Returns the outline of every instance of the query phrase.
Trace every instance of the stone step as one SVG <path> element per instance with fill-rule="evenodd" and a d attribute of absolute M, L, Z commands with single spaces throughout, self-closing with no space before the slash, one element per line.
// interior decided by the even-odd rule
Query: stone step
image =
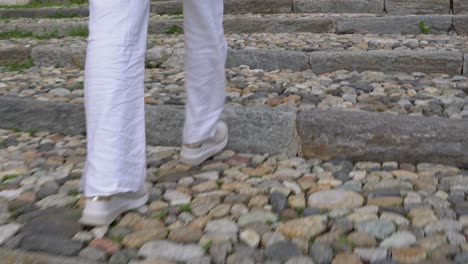
<path fill-rule="evenodd" d="M 301 70 L 310 69 L 316 73 L 322 73 L 340 70 L 374 71 L 389 72 L 412 72 L 457 74 L 467 74 L 467 48 L 468 38 L 460 36 L 426 35 L 413 36 L 393 35 L 346 35 L 302 33 L 292 34 L 279 34 L 255 33 L 251 34 L 226 34 L 230 49 L 228 53 L 227 68 L 245 65 L 255 68 L 267 70 L 285 69 L 294 70 Z M 86 47 L 86 38 L 74 37 L 67 38 L 41 39 L 22 38 L 2 41 L 0 52 L 1 56 L 0 65 L 8 66 L 14 64 L 22 64 L 31 59 L 34 64 L 40 66 L 84 67 Z M 148 41 L 147 64 L 148 68 L 160 67 L 165 68 L 183 68 L 183 35 L 150 35 Z"/>
<path fill-rule="evenodd" d="M 294 107 L 302 110 L 313 109 L 325 110 L 332 109 L 340 109 L 348 111 L 385 112 L 394 114 L 415 116 L 440 117 L 455 119 L 468 119 L 468 78 L 460 75 L 409 73 L 400 73 L 340 71 L 315 74 L 310 70 L 300 71 L 284 70 L 264 71 L 243 66 L 227 69 L 227 102 L 233 107 L 255 106 L 260 107 Z M 20 72 L 3 69 L 0 73 L 0 95 L 23 97 L 44 101 L 83 104 L 84 99 L 83 70 L 75 68 L 33 67 Z M 145 102 L 149 105 L 185 105 L 186 95 L 184 87 L 184 74 L 182 69 L 147 69 L 145 83 Z"/>
<path fill-rule="evenodd" d="M 228 122 L 231 127 L 229 149 L 252 153 L 267 153 L 271 154 L 286 153 L 293 156 L 296 152 L 307 158 L 360 160 L 377 161 L 395 161 L 408 163 L 419 162 L 431 162 L 458 165 L 464 167 L 468 166 L 468 144 L 465 133 L 468 129 L 468 121 L 433 117 L 400 116 L 384 113 L 376 113 L 333 110 L 305 110 L 298 112 L 294 109 L 247 107 L 235 108 L 236 117 L 231 118 Z M 85 132 L 84 110 L 82 105 L 63 103 L 43 102 L 32 99 L 0 96 L 0 127 L 5 128 L 14 128 L 24 130 L 45 130 L 58 133 L 80 134 Z M 149 144 L 176 146 L 180 145 L 184 115 L 183 106 L 146 106 L 147 140 Z"/>
<path fill-rule="evenodd" d="M 468 15 L 411 15 L 395 16 L 385 15 L 381 16 L 360 14 L 278 14 L 274 15 L 225 15 L 224 24 L 226 33 L 292 33 L 301 32 L 347 34 L 410 34 L 414 35 L 421 34 L 449 34 L 468 35 Z M 0 32 L 4 34 L 15 31 L 26 32 L 39 35 L 52 34 L 63 36 L 74 34 L 78 31 L 87 31 L 87 18 L 63 18 L 61 19 L 22 19 L 0 20 Z M 168 32 L 182 32 L 183 19 L 178 16 L 153 16 L 149 23 L 149 34 L 156 34 Z"/>
<path fill-rule="evenodd" d="M 468 127 L 468 81 L 467 77 L 436 74 L 426 75 L 421 73 L 403 74 L 391 74 L 379 72 L 352 72 L 340 71 L 316 75 L 311 71 L 274 71 L 252 70 L 246 67 L 227 69 L 228 107 L 237 115 L 231 116 L 232 134 L 229 148 L 238 151 L 275 154 L 280 153 L 297 154 L 324 159 L 344 158 L 354 160 L 395 160 L 407 162 L 439 162 L 463 166 L 468 165 L 468 149 L 465 134 Z M 37 129 L 74 134 L 85 132 L 83 105 L 83 71 L 71 68 L 35 68 L 21 72 L 1 72 L 0 77 L 0 126 L 4 128 Z M 156 145 L 179 146 L 184 112 L 183 105 L 186 99 L 182 69 L 150 69 L 146 71 L 145 88 L 145 99 L 147 110 L 148 143 Z"/>
<path fill-rule="evenodd" d="M 414 14 L 464 14 L 468 13 L 468 4 L 463 0 L 424 0 L 420 1 L 406 0 L 334 0 L 332 1 L 320 0 L 230 0 L 225 0 L 225 14 L 240 14 L 255 13 L 262 14 L 285 13 L 358 13 L 381 14 L 399 15 Z M 47 6 L 43 8 L 30 8 L 24 7 L 0 9 L 0 16 L 5 17 L 38 17 L 61 16 L 87 16 L 89 12 L 86 5 L 76 6 L 68 6 Z M 154 1 L 151 5 L 151 12 L 157 14 L 182 14 L 182 1 Z"/>

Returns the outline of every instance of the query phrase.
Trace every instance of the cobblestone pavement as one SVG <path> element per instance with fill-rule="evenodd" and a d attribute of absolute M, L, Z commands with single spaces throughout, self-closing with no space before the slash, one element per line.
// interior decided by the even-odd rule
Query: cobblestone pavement
<path fill-rule="evenodd" d="M 242 34 L 227 34 L 226 38 L 231 49 L 278 49 L 310 52 L 317 51 L 388 50 L 434 50 L 457 51 L 465 52 L 468 51 L 468 36 L 428 35 L 390 35 L 384 34 L 380 35 L 372 34 L 362 35 L 346 34 L 342 35 L 330 34 L 294 33 L 246 33 Z M 4 39 L 0 40 L 0 45 L 17 44 L 29 46 L 34 46 L 48 44 L 57 44 L 63 46 L 82 46 L 86 45 L 85 37 L 63 37 L 59 38 L 18 38 Z M 183 48 L 183 35 L 174 34 L 149 34 L 148 39 L 148 47 Z"/>
<path fill-rule="evenodd" d="M 112 263 L 387 263 L 468 263 L 468 245 L 466 240 L 468 221 L 468 204 L 465 199 L 468 185 L 468 172 L 459 168 L 428 163 L 406 164 L 389 161 L 382 163 L 341 160 L 326 161 L 283 156 L 256 155 L 226 151 L 198 167 L 189 167 L 178 163 L 178 148 L 147 146 L 148 171 L 147 184 L 152 191 L 149 203 L 135 211 L 126 214 L 110 226 L 90 229 L 76 224 L 83 203 L 78 185 L 85 159 L 85 136 L 68 136 L 35 131 L 0 130 L 0 244 L 2 248 L 44 252 L 50 255 L 59 255 Z"/>
<path fill-rule="evenodd" d="M 441 74 L 405 73 L 388 74 L 381 72 L 357 72 L 339 71 L 317 75 L 310 71 L 291 71 L 287 70 L 266 72 L 262 70 L 253 70 L 246 67 L 227 69 L 228 83 L 228 103 L 233 106 L 263 106 L 274 107 L 284 105 L 295 106 L 301 109 L 331 109 L 358 110 L 377 112 L 388 112 L 400 114 L 449 117 L 454 119 L 468 118 L 468 79 L 464 76 L 453 76 Z M 32 97 L 38 100 L 57 102 L 83 103 L 83 71 L 75 68 L 35 67 L 21 72 L 3 70 L 0 74 L 0 95 Z M 145 89 L 146 103 L 156 105 L 184 105 L 186 98 L 183 82 L 185 77 L 180 69 L 147 69 Z"/>

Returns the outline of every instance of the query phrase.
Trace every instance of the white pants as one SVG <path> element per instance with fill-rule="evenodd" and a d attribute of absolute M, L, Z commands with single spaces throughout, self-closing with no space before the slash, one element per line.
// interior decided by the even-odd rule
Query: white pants
<path fill-rule="evenodd" d="M 139 190 L 144 182 L 146 174 L 146 154 L 144 106 L 144 73 L 149 11 L 149 0 L 90 0 L 89 32 L 85 72 L 85 103 L 87 127 L 87 159 L 82 184 L 85 196 L 110 195 L 117 193 Z M 225 64 L 227 48 L 222 25 L 223 15 L 223 0 L 184 0 L 185 64 L 185 84 L 188 96 L 183 142 L 188 144 L 200 142 L 214 135 L 215 125 L 223 110 L 225 101 Z"/>

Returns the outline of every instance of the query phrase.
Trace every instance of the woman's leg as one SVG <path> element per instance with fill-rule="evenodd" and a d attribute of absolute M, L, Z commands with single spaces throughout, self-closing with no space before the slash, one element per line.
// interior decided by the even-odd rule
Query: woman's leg
<path fill-rule="evenodd" d="M 87 130 L 87 158 L 83 182 L 84 196 L 107 196 L 119 193 L 139 191 L 144 183 L 146 173 L 145 138 L 144 97 L 144 65 L 147 41 L 147 31 L 149 12 L 149 0 L 90 0 L 89 34 L 85 70 L 85 99 Z"/>
<path fill-rule="evenodd" d="M 217 123 L 224 108 L 225 100 L 225 65 L 227 49 L 227 45 L 224 37 L 223 24 L 223 0 L 184 0 L 184 23 L 185 45 L 185 81 L 188 97 L 186 108 L 186 118 L 185 122 L 183 143 L 188 144 L 198 143 L 211 138 L 215 135 Z"/>

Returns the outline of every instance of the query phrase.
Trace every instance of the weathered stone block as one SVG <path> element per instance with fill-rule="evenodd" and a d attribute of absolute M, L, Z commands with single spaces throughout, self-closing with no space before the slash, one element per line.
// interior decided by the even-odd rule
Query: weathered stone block
<path fill-rule="evenodd" d="M 453 8 L 454 14 L 468 14 L 468 1 L 466 0 L 453 0 Z"/>
<path fill-rule="evenodd" d="M 248 107 L 246 108 L 236 108 L 235 110 L 237 117 L 228 119 L 230 130 L 230 135 L 228 147 L 230 149 L 247 152 L 262 153 L 288 153 L 293 154 L 297 153 L 299 148 L 297 136 L 295 129 L 296 111 L 254 107 Z M 147 106 L 146 110 L 147 138 L 149 144 L 156 145 L 162 145 L 177 146 L 181 144 L 182 134 L 182 130 L 184 122 L 184 108 L 172 106 Z"/>
<path fill-rule="evenodd" d="M 430 29 L 430 34 L 447 34 L 452 26 L 452 16 L 446 15 L 441 16 L 426 15 L 422 16 L 395 16 L 373 17 L 365 17 L 343 18 L 337 20 L 337 34 L 352 34 L 354 33 L 359 34 L 421 34 L 422 32 L 420 26 L 422 20 Z"/>
<path fill-rule="evenodd" d="M 286 18 L 276 18 L 260 17 L 256 18 L 252 17 L 241 17 L 236 18 L 225 18 L 224 23 L 225 33 L 253 33 L 258 32 L 273 33 L 296 32 L 326 33 L 335 33 L 335 19 L 328 17 L 306 17 L 290 19 Z"/>
<path fill-rule="evenodd" d="M 30 48 L 25 47 L 20 45 L 4 45 L 0 46 L 0 65 L 22 64 L 26 62 L 29 59 L 30 55 Z"/>
<path fill-rule="evenodd" d="M 333 159 L 343 158 L 355 160 L 381 161 L 392 160 L 402 162 L 423 162 L 445 163 L 463 166 L 468 165 L 468 141 L 466 137 L 468 126 L 467 121 L 433 117 L 416 117 L 400 115 L 365 112 L 341 111 L 301 111 L 298 117 L 298 131 L 302 141 L 302 154 L 308 158 Z"/>
<path fill-rule="evenodd" d="M 456 15 L 458 16 L 454 16 L 453 20 L 454 28 L 458 35 L 462 35 L 467 36 L 468 34 L 468 15 Z"/>
<path fill-rule="evenodd" d="M 295 13 L 368 13 L 379 14 L 383 12 L 384 8 L 384 0 L 330 0 L 293 0 L 293 9 Z"/>
<path fill-rule="evenodd" d="M 43 46 L 37 46 L 32 49 L 31 56 L 35 64 L 41 66 L 45 66 L 78 67 L 84 67 L 85 62 L 85 58 L 86 46 L 82 45 L 62 47 L 54 45 L 45 45 Z"/>
<path fill-rule="evenodd" d="M 450 14 L 450 0 L 386 0 L 385 4 L 388 14 L 446 14 Z"/>
<path fill-rule="evenodd" d="M 290 0 L 225 0 L 224 3 L 224 12 L 227 14 L 235 14 L 258 13 L 270 14 L 277 13 L 291 13 L 292 9 L 292 5 Z M 159 14 L 182 14 L 182 1 L 158 1 L 151 4 L 151 12 Z"/>
<path fill-rule="evenodd" d="M 71 134 L 78 134 L 85 133 L 85 116 L 83 106 L 79 105 L 63 103 L 58 103 L 42 102 L 38 100 L 4 96 L 0 96 L 0 126 L 3 128 L 9 128 L 13 127 L 25 130 L 33 129 L 44 130 L 55 132 L 61 132 Z"/>
<path fill-rule="evenodd" d="M 331 72 L 342 69 L 353 71 L 368 71 L 395 72 L 413 72 L 438 73 L 461 74 L 463 65 L 463 54 L 459 52 L 441 51 L 355 51 L 349 52 L 346 51 L 342 52 L 314 52 L 310 54 L 311 60 L 312 70 L 317 73 Z"/>

